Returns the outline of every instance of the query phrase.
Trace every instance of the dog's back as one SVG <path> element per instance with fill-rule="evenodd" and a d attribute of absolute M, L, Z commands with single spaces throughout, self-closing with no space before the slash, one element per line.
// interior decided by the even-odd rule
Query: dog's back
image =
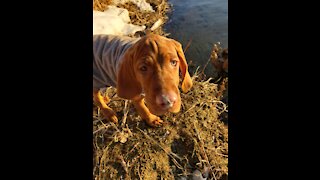
<path fill-rule="evenodd" d="M 118 67 L 126 50 L 139 40 L 138 38 L 131 38 L 126 36 L 104 35 L 94 35 L 93 38 L 93 88 L 99 89 L 107 86 L 111 86 L 116 87 L 117 83 L 117 77 Z"/>

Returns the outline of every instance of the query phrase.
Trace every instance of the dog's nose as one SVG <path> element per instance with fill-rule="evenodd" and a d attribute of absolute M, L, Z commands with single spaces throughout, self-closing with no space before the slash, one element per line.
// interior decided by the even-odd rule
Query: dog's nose
<path fill-rule="evenodd" d="M 168 109 L 172 107 L 173 107 L 173 106 L 177 99 L 177 95 L 175 93 L 171 92 L 168 93 L 159 95 L 156 97 L 156 101 L 157 105 L 161 107 L 163 109 Z"/>

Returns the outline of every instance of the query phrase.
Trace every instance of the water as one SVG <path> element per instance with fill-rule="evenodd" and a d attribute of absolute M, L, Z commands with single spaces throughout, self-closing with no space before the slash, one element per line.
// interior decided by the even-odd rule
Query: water
<path fill-rule="evenodd" d="M 226 48 L 228 47 L 228 0 L 168 0 L 173 6 L 173 11 L 169 17 L 170 19 L 164 27 L 165 32 L 171 33 L 169 37 L 175 39 L 180 42 L 183 46 L 184 49 L 192 38 L 191 44 L 185 54 L 188 62 L 191 61 L 194 66 L 190 66 L 189 72 L 193 73 L 198 65 L 202 69 L 208 61 L 213 44 L 219 42 L 221 43 L 221 47 Z M 206 74 L 213 77 L 215 74 L 214 67 L 209 63 L 205 71 Z"/>

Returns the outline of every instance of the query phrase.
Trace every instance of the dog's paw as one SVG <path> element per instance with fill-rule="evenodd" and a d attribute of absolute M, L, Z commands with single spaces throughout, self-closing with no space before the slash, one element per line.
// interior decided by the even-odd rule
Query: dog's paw
<path fill-rule="evenodd" d="M 110 116 L 112 117 L 106 118 L 116 124 L 118 123 L 118 118 L 114 115 Z"/>
<path fill-rule="evenodd" d="M 116 114 L 113 110 L 107 109 L 103 109 L 101 110 L 103 114 L 106 119 L 111 121 L 116 124 L 118 123 L 118 117 L 117 119 Z"/>
<path fill-rule="evenodd" d="M 146 122 L 149 126 L 154 127 L 158 127 L 164 124 L 163 123 L 163 122 L 160 118 L 160 117 L 154 115 L 150 115 L 146 120 Z"/>

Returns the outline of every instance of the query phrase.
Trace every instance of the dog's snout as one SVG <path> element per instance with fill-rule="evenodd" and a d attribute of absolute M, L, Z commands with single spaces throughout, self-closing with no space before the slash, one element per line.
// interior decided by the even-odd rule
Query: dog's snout
<path fill-rule="evenodd" d="M 168 109 L 172 107 L 173 107 L 173 106 L 177 99 L 177 95 L 175 93 L 171 92 L 168 93 L 159 95 L 156 97 L 156 101 L 157 105 L 161 107 L 163 109 Z"/>

